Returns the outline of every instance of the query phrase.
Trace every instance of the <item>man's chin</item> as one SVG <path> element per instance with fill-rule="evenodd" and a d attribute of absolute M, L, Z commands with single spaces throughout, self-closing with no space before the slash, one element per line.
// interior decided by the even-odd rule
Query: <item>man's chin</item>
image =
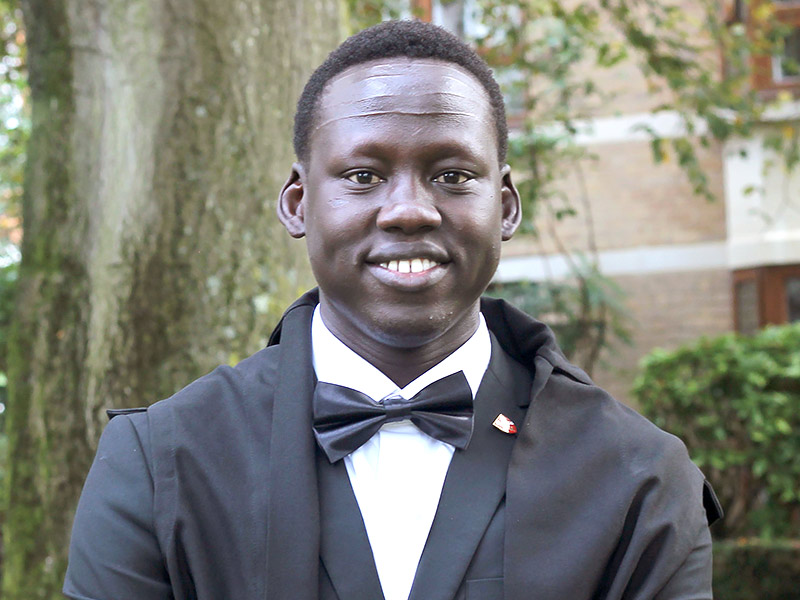
<path fill-rule="evenodd" d="M 373 303 L 366 299 L 360 303 L 338 303 L 323 292 L 321 298 L 323 319 L 330 330 L 346 344 L 360 353 L 369 353 L 376 346 L 412 351 L 429 347 L 433 350 L 440 345 L 456 348 L 474 332 L 478 324 L 479 305 L 477 299 L 472 303 L 466 305 L 460 302 L 443 302 L 417 296 L 414 303 L 401 303 L 396 300 L 380 302 L 375 295 L 371 296 Z M 405 296 L 400 299 L 408 302 L 411 298 Z"/>
<path fill-rule="evenodd" d="M 455 330 L 468 329 L 471 335 L 477 325 L 477 320 L 471 325 L 472 320 L 465 315 L 455 315 L 453 311 L 439 312 L 422 309 L 418 309 L 409 315 L 389 315 L 374 319 L 370 327 L 369 336 L 375 341 L 387 346 L 402 349 L 415 350 L 434 344 L 442 338 L 454 333 L 458 336 Z"/>

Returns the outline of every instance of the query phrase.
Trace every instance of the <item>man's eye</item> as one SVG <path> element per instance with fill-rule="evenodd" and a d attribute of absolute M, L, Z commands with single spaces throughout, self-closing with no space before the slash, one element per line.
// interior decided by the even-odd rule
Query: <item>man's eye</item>
<path fill-rule="evenodd" d="M 473 178 L 468 175 L 462 172 L 458 171 L 447 171 L 435 177 L 433 181 L 438 183 L 453 184 L 459 184 L 464 183 Z"/>
<path fill-rule="evenodd" d="M 377 184 L 382 180 L 377 175 L 369 171 L 358 171 L 347 176 L 346 179 L 352 182 L 360 184 Z"/>

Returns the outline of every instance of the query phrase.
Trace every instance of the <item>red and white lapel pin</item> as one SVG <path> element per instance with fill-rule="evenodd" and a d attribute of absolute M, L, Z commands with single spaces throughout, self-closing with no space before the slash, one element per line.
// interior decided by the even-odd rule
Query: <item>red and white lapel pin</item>
<path fill-rule="evenodd" d="M 501 431 L 507 434 L 517 434 L 517 428 L 514 422 L 506 416 L 500 413 L 496 418 L 492 424 L 496 428 Z"/>

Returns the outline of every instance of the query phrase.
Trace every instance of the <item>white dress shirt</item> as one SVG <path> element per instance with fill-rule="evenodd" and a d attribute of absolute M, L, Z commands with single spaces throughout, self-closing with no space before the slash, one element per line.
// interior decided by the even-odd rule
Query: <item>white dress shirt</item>
<path fill-rule="evenodd" d="M 452 445 L 437 440 L 424 433 L 407 420 L 387 424 L 360 448 L 344 458 L 346 468 L 365 526 L 385 600 L 408 600 L 418 564 L 437 509 L 445 477 L 455 449 Z M 324 323 L 318 305 L 312 320 L 312 360 L 318 380 L 352 388 L 365 394 L 377 402 L 395 393 L 409 400 L 426 386 L 458 371 L 463 371 L 474 397 L 489 363 L 491 352 L 490 337 L 482 314 L 476 332 L 456 351 L 400 390 L 389 378 L 333 335 Z"/>

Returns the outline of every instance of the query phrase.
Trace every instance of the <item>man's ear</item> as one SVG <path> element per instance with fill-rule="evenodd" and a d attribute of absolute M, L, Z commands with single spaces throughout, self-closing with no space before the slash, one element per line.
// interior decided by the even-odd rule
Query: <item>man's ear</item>
<path fill-rule="evenodd" d="M 277 207 L 278 218 L 293 238 L 301 238 L 305 236 L 304 183 L 306 177 L 304 167 L 299 163 L 293 163 L 292 171 L 280 192 Z"/>
<path fill-rule="evenodd" d="M 522 216 L 520 196 L 518 191 L 512 181 L 510 166 L 506 164 L 501 168 L 501 188 L 502 214 L 502 241 L 508 241 L 513 236 L 520 224 Z"/>

